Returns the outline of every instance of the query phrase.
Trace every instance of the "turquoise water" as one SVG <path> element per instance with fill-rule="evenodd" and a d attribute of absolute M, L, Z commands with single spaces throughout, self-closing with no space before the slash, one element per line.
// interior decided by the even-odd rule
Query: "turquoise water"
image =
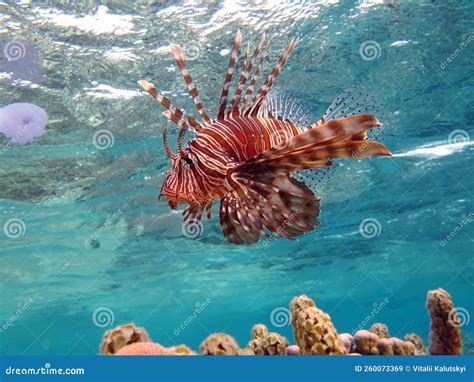
<path fill-rule="evenodd" d="M 10 146 L 7 138 L 0 137 L 0 224 L 0 329 L 0 354 L 96 354 L 103 331 L 116 325 L 132 321 L 147 328 L 154 340 L 167 345 L 185 343 L 194 348 L 211 332 L 230 332 L 244 347 L 252 324 L 260 322 L 291 338 L 286 309 L 292 297 L 304 293 L 315 299 L 317 305 L 329 313 L 340 333 L 379 321 L 386 323 L 395 337 L 414 331 L 427 340 L 429 321 L 425 307 L 426 291 L 439 287 L 447 288 L 463 316 L 463 333 L 467 344 L 474 335 L 469 313 L 473 311 L 473 169 L 473 54 L 472 3 L 460 1 L 395 1 L 390 5 L 369 1 L 357 2 L 263 1 L 161 2 L 141 1 L 133 6 L 117 1 L 73 7 L 62 4 L 0 3 L 0 41 L 2 48 L 10 41 L 21 41 L 27 53 L 15 66 L 3 56 L 0 62 L 0 103 L 31 102 L 45 108 L 51 120 L 45 135 L 28 146 Z M 195 239 L 183 235 L 179 212 L 170 211 L 165 201 L 156 201 L 163 176 L 169 165 L 162 147 L 162 128 L 169 125 L 161 115 L 162 108 L 138 88 L 137 79 L 153 81 L 178 106 L 194 111 L 167 45 L 171 42 L 181 44 L 192 59 L 187 65 L 208 108 L 215 111 L 227 64 L 229 49 L 237 27 L 241 29 L 245 40 L 255 44 L 263 30 L 274 37 L 269 61 L 273 63 L 292 36 L 302 39 L 277 81 L 278 89 L 291 91 L 317 120 L 334 98 L 349 86 L 363 86 L 383 102 L 385 128 L 382 138 L 394 157 L 343 161 L 319 190 L 322 198 L 321 228 L 292 242 L 281 239 L 250 246 L 231 246 L 224 241 L 215 210 Z M 10 220 L 19 223 L 16 233 L 8 230 Z M 170 133 L 170 141 L 175 143 L 176 133 Z"/>

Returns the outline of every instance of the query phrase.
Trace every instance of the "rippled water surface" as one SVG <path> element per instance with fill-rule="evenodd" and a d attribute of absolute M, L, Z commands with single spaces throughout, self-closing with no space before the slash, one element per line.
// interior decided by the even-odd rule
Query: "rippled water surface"
<path fill-rule="evenodd" d="M 114 325 L 132 321 L 147 328 L 154 340 L 167 345 L 185 343 L 194 348 L 211 332 L 227 331 L 245 346 L 251 326 L 259 321 L 291 338 L 284 311 L 293 296 L 306 293 L 331 315 L 340 333 L 377 321 L 386 322 L 395 337 L 414 331 L 427 340 L 429 321 L 425 308 L 426 291 L 439 287 L 447 289 L 463 312 L 473 312 L 473 145 L 473 4 L 467 1 L 392 1 L 392 6 L 375 1 L 204 1 L 166 2 L 145 0 L 132 3 L 117 1 L 71 6 L 64 2 L 0 2 L 0 43 L 3 53 L 0 63 L 0 103 L 31 102 L 43 107 L 51 118 L 45 134 L 31 145 L 15 146 L 2 136 L 0 140 L 0 262 L 0 350 L 0 354 L 95 354 L 103 331 Z M 273 37 L 269 61 L 273 64 L 292 36 L 302 39 L 276 83 L 279 90 L 287 90 L 304 103 L 316 121 L 336 96 L 350 86 L 364 86 L 383 103 L 385 127 L 382 138 L 394 157 L 342 161 L 321 189 L 322 205 L 321 228 L 294 241 L 278 240 L 250 246 L 231 246 L 224 241 L 215 211 L 194 240 L 183 235 L 179 212 L 173 212 L 156 196 L 169 163 L 162 147 L 161 133 L 168 124 L 159 105 L 137 87 L 137 79 L 148 79 L 175 103 L 195 113 L 168 47 L 170 42 L 181 44 L 190 60 L 187 65 L 209 110 L 216 109 L 234 34 L 239 27 L 246 42 L 256 43 L 263 30 Z M 10 42 L 20 42 L 25 49 L 23 57 L 13 62 L 6 57 L 4 47 Z M 467 344 L 474 335 L 471 321 L 462 327 Z M 20 231 L 8 231 L 12 220 Z M 373 307 L 388 300 L 374 315 Z M 169 138 L 173 145 L 177 136 L 174 129 Z"/>

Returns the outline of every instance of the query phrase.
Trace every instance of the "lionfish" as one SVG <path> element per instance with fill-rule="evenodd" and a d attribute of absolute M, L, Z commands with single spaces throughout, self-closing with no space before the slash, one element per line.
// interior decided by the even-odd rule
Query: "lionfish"
<path fill-rule="evenodd" d="M 291 239 L 313 230 L 319 225 L 320 199 L 304 182 L 295 176 L 302 172 L 332 166 L 331 158 L 364 158 L 379 155 L 391 156 L 390 152 L 383 144 L 367 140 L 367 130 L 381 125 L 374 115 L 334 113 L 336 107 L 340 112 L 346 103 L 344 99 L 337 99 L 319 121 L 303 128 L 298 126 L 291 114 L 282 112 L 280 108 L 270 107 L 270 92 L 282 68 L 297 44 L 297 39 L 292 39 L 259 89 L 254 93 L 256 82 L 269 51 L 269 43 L 262 49 L 265 42 L 264 33 L 251 56 L 249 44 L 242 58 L 242 66 L 239 81 L 233 97 L 229 98 L 229 91 L 242 40 L 241 32 L 237 31 L 215 119 L 211 117 L 199 97 L 198 91 L 185 66 L 183 50 L 179 45 L 171 44 L 172 52 L 202 121 L 198 121 L 183 110 L 178 109 L 149 82 L 142 80 L 137 83 L 167 109 L 163 114 L 170 120 L 180 126 L 177 142 L 177 153 L 172 151 L 167 142 L 167 128 L 163 132 L 164 148 L 171 161 L 172 170 L 167 173 L 159 196 L 166 198 L 171 208 L 175 210 L 180 202 L 189 204 L 183 212 L 183 224 L 200 223 L 204 211 L 210 219 L 212 203 L 220 198 L 220 223 L 227 241 L 234 244 L 255 243 L 262 237 L 273 238 L 277 236 Z M 183 148 L 183 140 L 187 131 L 195 132 L 195 136 Z"/>

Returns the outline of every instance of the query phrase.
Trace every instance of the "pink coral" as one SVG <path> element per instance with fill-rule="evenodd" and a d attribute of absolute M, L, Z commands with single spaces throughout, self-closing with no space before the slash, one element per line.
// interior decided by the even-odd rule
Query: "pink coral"
<path fill-rule="evenodd" d="M 167 348 L 159 344 L 151 342 L 137 342 L 132 344 L 125 346 L 115 353 L 115 355 L 159 355 L 163 356 L 172 355 L 192 355 L 197 354 L 184 345 L 180 345 Z"/>

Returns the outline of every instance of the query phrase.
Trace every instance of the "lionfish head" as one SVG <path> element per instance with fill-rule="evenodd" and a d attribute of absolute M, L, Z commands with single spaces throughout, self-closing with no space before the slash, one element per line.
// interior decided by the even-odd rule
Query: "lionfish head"
<path fill-rule="evenodd" d="M 177 208 L 178 203 L 190 203 L 200 199 L 201 192 L 198 188 L 198 183 L 196 179 L 198 175 L 195 166 L 197 162 L 197 157 L 193 154 L 189 148 L 183 149 L 182 144 L 183 135 L 178 136 L 178 153 L 173 153 L 167 142 L 167 131 L 165 128 L 163 136 L 164 148 L 171 161 L 172 167 L 167 173 L 163 182 L 160 193 L 160 198 L 163 197 L 167 199 L 170 206 L 173 209 Z"/>

